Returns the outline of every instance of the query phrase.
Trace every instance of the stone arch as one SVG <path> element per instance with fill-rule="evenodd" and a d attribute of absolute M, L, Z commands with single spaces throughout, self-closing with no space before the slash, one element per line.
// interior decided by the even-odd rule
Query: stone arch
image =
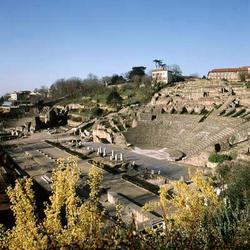
<path fill-rule="evenodd" d="M 203 93 L 203 97 L 208 97 L 209 96 L 209 92 L 208 91 L 204 91 Z"/>
<path fill-rule="evenodd" d="M 217 142 L 214 146 L 215 152 L 220 152 L 221 150 L 221 145 L 218 143 Z"/>
<path fill-rule="evenodd" d="M 157 116 L 156 115 L 152 115 L 151 117 L 151 121 L 155 120 Z"/>

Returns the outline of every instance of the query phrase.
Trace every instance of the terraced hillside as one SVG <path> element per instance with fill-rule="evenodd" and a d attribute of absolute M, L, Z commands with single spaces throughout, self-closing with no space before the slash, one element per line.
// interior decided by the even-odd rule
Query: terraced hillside
<path fill-rule="evenodd" d="M 238 143 L 242 140 L 248 139 L 248 129 L 250 132 L 250 104 L 248 103 L 250 99 L 250 90 L 242 83 L 230 83 L 222 81 L 197 80 L 195 81 L 187 82 L 163 89 L 155 95 L 145 109 L 138 117 L 137 126 L 129 129 L 124 134 L 126 138 L 127 142 L 144 149 L 160 149 L 164 148 L 174 150 L 178 150 L 182 152 L 188 157 L 198 154 L 209 147 L 220 148 L 224 145 L 230 146 L 230 143 Z M 234 140 L 237 136 L 237 141 Z"/>

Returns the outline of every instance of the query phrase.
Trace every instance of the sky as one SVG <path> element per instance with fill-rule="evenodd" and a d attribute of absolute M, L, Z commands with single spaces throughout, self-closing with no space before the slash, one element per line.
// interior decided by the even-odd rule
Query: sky
<path fill-rule="evenodd" d="M 201 75 L 207 74 L 210 69 L 220 67 L 234 67 L 250 65 L 250 0 L 127 0 L 0 0 L 0 95 L 17 90 L 30 90 L 41 87 L 42 85 L 49 86 L 58 79 L 62 78 L 77 77 L 84 78 L 91 72 L 99 77 L 127 72 L 134 66 L 146 66 L 148 71 L 154 68 L 153 59 L 161 59 L 167 64 L 178 64 L 186 75 L 197 73 Z"/>

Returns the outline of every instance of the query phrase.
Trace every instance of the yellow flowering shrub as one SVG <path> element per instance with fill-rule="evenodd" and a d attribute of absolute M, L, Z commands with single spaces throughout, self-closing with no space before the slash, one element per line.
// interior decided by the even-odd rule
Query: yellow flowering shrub
<path fill-rule="evenodd" d="M 53 181 L 52 188 L 52 194 L 50 197 L 51 204 L 47 206 L 45 211 L 44 228 L 49 235 L 51 244 L 55 247 L 63 245 L 73 245 L 84 246 L 84 244 L 94 244 L 94 241 L 97 240 L 97 236 L 100 231 L 102 225 L 101 222 L 101 214 L 97 211 L 98 200 L 97 198 L 99 185 L 102 179 L 102 174 L 94 167 L 90 169 L 88 183 L 90 187 L 90 197 L 88 201 L 82 202 L 76 193 L 77 184 L 80 178 L 80 172 L 76 159 L 70 158 L 65 162 L 60 159 L 58 169 L 53 173 L 52 180 Z M 65 213 L 65 218 L 61 217 Z M 64 225 L 63 220 L 65 220 Z"/>
<path fill-rule="evenodd" d="M 200 223 L 203 219 L 206 213 L 208 214 L 214 211 L 214 209 L 218 207 L 220 203 L 219 200 L 209 179 L 205 179 L 203 173 L 199 171 L 191 178 L 192 182 L 190 185 L 181 180 L 172 182 L 174 193 L 173 198 L 169 200 L 170 205 L 176 210 L 170 217 L 172 219 L 179 225 L 186 229 L 195 229 Z"/>
<path fill-rule="evenodd" d="M 233 210 L 229 207 L 221 206 L 219 199 L 216 195 L 212 184 L 209 179 L 205 179 L 202 172 L 197 172 L 191 179 L 190 185 L 181 180 L 170 182 L 174 193 L 170 196 L 166 185 L 161 186 L 158 201 L 145 204 L 144 209 L 151 210 L 157 206 L 161 208 L 165 226 L 165 232 L 155 230 L 151 227 L 141 231 L 137 230 L 135 222 L 132 217 L 132 222 L 127 224 L 123 222 L 123 207 L 120 203 L 116 207 L 116 216 L 103 226 L 106 221 L 99 202 L 100 184 L 102 180 L 102 172 L 95 167 L 90 168 L 87 183 L 90 188 L 89 198 L 83 201 L 78 197 L 76 189 L 80 180 L 80 171 L 75 157 L 64 160 L 60 160 L 58 168 L 52 173 L 52 193 L 44 211 L 44 218 L 37 218 L 34 194 L 32 188 L 32 180 L 28 178 L 17 180 L 15 186 L 8 189 L 8 194 L 12 204 L 11 208 L 14 214 L 16 223 L 14 227 L 7 230 L 0 224 L 0 249 L 72 249 L 248 249 L 249 241 L 249 210 Z"/>
<path fill-rule="evenodd" d="M 167 187 L 164 185 L 160 187 L 159 195 L 160 197 L 158 202 L 145 203 L 144 209 L 148 210 L 152 210 L 156 207 L 160 207 L 162 211 L 163 217 L 166 225 L 169 225 L 168 221 L 172 220 L 179 226 L 187 230 L 191 229 L 195 229 L 203 219 L 206 213 L 210 213 L 211 212 L 220 205 L 219 199 L 217 196 L 211 183 L 208 179 L 205 179 L 203 173 L 199 170 L 191 179 L 192 182 L 190 186 L 182 180 L 174 181 L 171 182 L 171 186 L 173 187 L 174 194 L 171 198 L 167 191 Z"/>
<path fill-rule="evenodd" d="M 31 249 L 29 250 L 46 249 L 47 247 L 47 236 L 42 233 L 42 228 L 40 224 L 38 224 L 35 213 L 35 204 L 34 193 L 32 189 L 32 180 L 29 178 L 24 178 L 16 181 L 15 187 L 9 187 L 7 191 L 11 204 L 12 202 L 11 208 L 14 214 L 15 220 L 15 225 L 12 229 L 7 232 L 6 239 L 6 244 L 8 245 L 8 249 Z"/>
<path fill-rule="evenodd" d="M 45 216 L 43 220 L 39 222 L 37 220 L 34 193 L 32 189 L 32 179 L 28 178 L 19 179 L 13 188 L 9 187 L 7 192 L 10 198 L 12 204 L 11 208 L 15 217 L 15 226 L 6 232 L 0 225 L 0 247 L 8 249 L 21 249 L 38 250 L 40 249 L 73 247 L 87 248 L 90 246 L 97 246 L 98 241 L 102 227 L 102 215 L 98 208 L 98 198 L 99 186 L 102 179 L 102 173 L 94 167 L 90 169 L 88 183 L 90 187 L 90 196 L 89 200 L 83 201 L 79 198 L 76 192 L 76 188 L 80 177 L 80 172 L 76 158 L 69 158 L 65 160 L 61 159 L 58 163 L 58 168 L 52 173 L 52 193 L 50 197 L 50 201 L 45 210 Z"/>

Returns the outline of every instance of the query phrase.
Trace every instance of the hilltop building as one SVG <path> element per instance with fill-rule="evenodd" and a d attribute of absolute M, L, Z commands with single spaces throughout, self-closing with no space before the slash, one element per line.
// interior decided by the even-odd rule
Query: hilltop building
<path fill-rule="evenodd" d="M 20 91 L 18 92 L 14 92 L 9 95 L 8 101 L 11 101 L 16 104 L 13 105 L 17 105 L 23 103 L 30 103 L 30 97 L 31 91 Z"/>
<path fill-rule="evenodd" d="M 0 113 L 8 113 L 14 115 L 24 114 L 25 112 L 29 112 L 36 102 L 37 103 L 40 99 L 41 100 L 42 98 L 41 94 L 37 92 L 25 91 L 21 91 L 17 92 L 13 92 L 9 94 L 8 94 L 4 97 L 4 101 L 2 105 L 0 105 Z"/>
<path fill-rule="evenodd" d="M 31 104 L 36 102 L 41 99 L 41 94 L 37 92 L 25 91 L 21 91 L 17 92 L 14 92 L 10 94 L 7 96 L 7 100 L 12 103 L 12 106 L 16 106 L 24 104 L 25 105 Z"/>
<path fill-rule="evenodd" d="M 156 69 L 152 70 L 152 77 L 153 81 L 158 82 L 156 83 L 160 82 L 168 84 L 168 83 L 172 82 L 173 78 L 173 72 L 165 67 L 157 67 Z"/>
<path fill-rule="evenodd" d="M 18 99 L 18 93 L 16 92 L 14 92 L 10 94 L 9 100 L 13 101 L 17 101 Z"/>
<path fill-rule="evenodd" d="M 208 72 L 208 79 L 215 80 L 220 80 L 225 79 L 229 81 L 240 81 L 242 76 L 248 76 L 250 73 L 250 66 L 243 66 L 245 67 L 233 68 L 222 68 L 214 69 Z"/>

